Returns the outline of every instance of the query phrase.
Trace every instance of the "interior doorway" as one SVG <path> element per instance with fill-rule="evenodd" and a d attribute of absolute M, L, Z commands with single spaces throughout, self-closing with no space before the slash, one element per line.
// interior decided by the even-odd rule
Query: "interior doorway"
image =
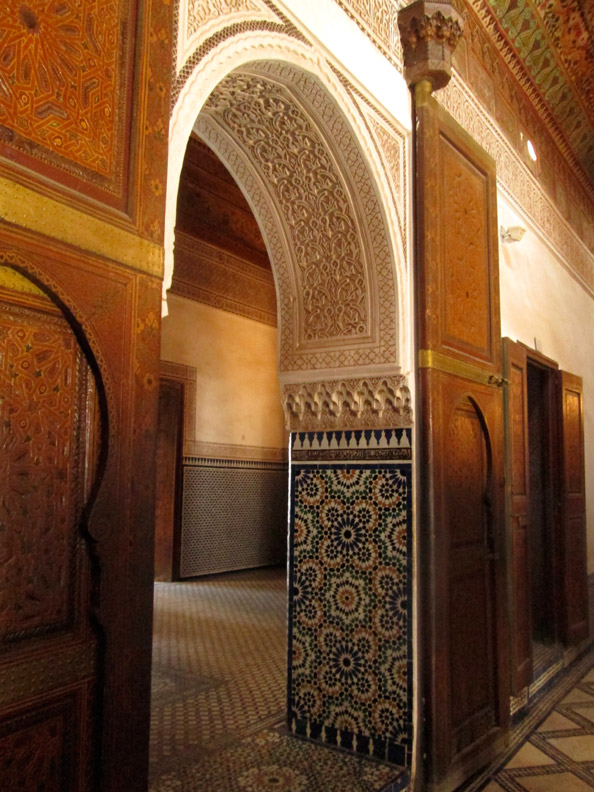
<path fill-rule="evenodd" d="M 556 603 L 557 599 L 557 577 L 555 567 L 555 530 L 557 514 L 556 477 L 557 467 L 555 463 L 556 441 L 555 366 L 541 356 L 535 356 L 531 349 L 527 354 L 526 379 L 527 390 L 529 486 L 530 499 L 529 526 L 531 625 L 531 633 L 533 660 L 532 682 L 555 660 L 561 649 L 558 643 L 558 632 Z"/>
<path fill-rule="evenodd" d="M 513 694 L 518 697 L 527 689 L 529 697 L 537 691 L 542 681 L 563 668 L 566 647 L 578 645 L 588 636 L 588 598 L 587 594 L 583 422 L 583 394 L 581 378 L 560 370 L 556 362 L 524 344 L 505 338 L 504 345 L 506 379 L 506 415 L 508 500 L 507 504 L 510 589 L 509 611 L 512 628 L 511 677 Z"/>
<path fill-rule="evenodd" d="M 287 444 L 277 372 L 276 298 L 271 268 L 258 225 L 243 194 L 221 161 L 195 134 L 189 140 L 179 186 L 174 279 L 168 300 L 169 314 L 163 321 L 157 462 L 151 759 L 151 790 L 166 788 L 169 781 L 205 773 L 214 753 L 219 759 L 216 773 L 223 772 L 225 752 L 234 750 L 246 736 L 284 721 L 286 694 L 286 618 Z M 221 780 L 203 783 L 205 791 L 221 788 Z"/>
<path fill-rule="evenodd" d="M 366 120 L 367 113 L 330 70 L 305 54 L 292 62 L 250 45 L 225 59 L 203 80 L 194 72 L 189 93 L 181 95 L 171 119 L 165 254 L 166 283 L 174 277 L 169 296 L 171 318 L 176 304 L 183 316 L 184 333 L 167 347 L 165 318 L 162 355 L 186 364 L 195 345 L 198 395 L 224 372 L 229 375 L 211 403 L 219 408 L 266 393 L 259 372 L 269 339 L 274 341 L 275 363 L 284 392 L 271 395 L 259 429 L 268 428 L 284 401 L 293 432 L 307 435 L 298 451 L 300 464 L 325 467 L 318 495 L 304 490 L 298 513 L 293 499 L 291 515 L 293 534 L 304 547 L 291 555 L 291 574 L 307 576 L 307 602 L 290 597 L 288 627 L 292 650 L 283 657 L 289 692 L 283 703 L 286 734 L 270 738 L 287 752 L 278 772 L 265 782 L 260 773 L 275 763 L 267 760 L 249 768 L 251 788 L 290 788 L 290 783 L 313 792 L 353 787 L 352 777 L 365 759 L 343 756 L 291 739 L 293 733 L 405 765 L 411 762 L 412 732 L 410 597 L 398 596 L 398 616 L 393 605 L 394 588 L 408 585 L 410 549 L 410 399 L 405 375 L 400 372 L 405 295 L 399 289 L 404 262 L 397 205 L 389 189 L 382 145 Z M 192 222 L 218 216 L 217 203 L 204 187 L 223 162 L 252 209 L 273 267 L 269 292 L 263 268 L 226 265 L 238 257 L 230 252 L 209 258 L 201 285 L 192 281 L 192 262 L 213 242 L 191 240 L 171 222 L 185 202 L 177 193 L 181 146 L 187 142 L 191 127 L 193 137 L 216 154 L 220 162 L 202 183 L 203 209 L 186 213 Z M 230 410 L 222 423 L 213 410 L 197 408 L 195 445 L 183 456 L 192 459 L 192 475 L 199 479 L 215 445 L 231 452 L 254 445 L 247 435 L 256 427 L 250 416 L 238 420 L 239 410 Z M 343 543 L 343 533 L 327 525 L 348 526 L 373 499 L 375 476 L 383 481 L 385 467 L 402 478 L 406 494 L 385 502 L 385 531 L 393 531 L 392 512 L 400 519 L 397 550 L 366 534 Z M 369 569 L 336 562 L 341 554 L 353 554 L 359 542 L 384 561 L 375 571 L 383 578 L 383 564 L 396 572 L 366 595 Z M 248 276 L 254 285 L 249 292 L 259 336 L 250 353 L 244 348 L 246 323 L 237 329 L 240 284 Z M 285 460 L 268 457 L 280 447 L 261 438 L 267 458 L 233 457 L 234 477 L 247 467 L 270 471 Z M 360 631 L 370 634 L 385 611 L 391 624 L 372 646 Z M 233 200 L 218 238 L 230 239 L 239 204 Z M 279 326 L 264 330 L 270 294 Z M 233 511 L 243 524 L 251 498 L 242 498 Z M 390 135 L 404 159 L 406 138 L 390 127 Z M 353 667 L 333 681 L 332 667 L 343 660 Z M 233 270 L 226 296 L 219 293 L 224 269 Z M 327 669 L 324 695 L 317 680 L 319 668 Z M 323 775 L 309 758 L 323 752 Z M 335 764 L 348 765 L 351 780 L 334 771 Z M 315 535 L 329 532 L 327 555 Z M 329 616 L 341 623 L 326 638 Z M 190 505 L 184 468 L 184 512 Z M 239 531 L 231 531 L 226 545 L 234 546 Z M 360 652 L 370 657 L 370 664 L 359 665 Z M 189 300 L 202 307 L 189 313 Z M 309 447 L 309 432 L 316 434 L 314 445 Z M 343 589 L 350 605 L 340 603 Z M 176 282 L 188 292 L 176 294 Z M 185 536 L 182 532 L 182 560 L 185 553 Z M 229 499 L 229 487 L 220 500 Z"/>
<path fill-rule="evenodd" d="M 164 377 L 161 373 L 159 388 L 156 465 L 155 524 L 155 556 L 154 577 L 155 581 L 170 581 L 179 579 L 179 560 L 181 521 L 182 489 L 182 456 L 184 417 L 184 383 Z"/>

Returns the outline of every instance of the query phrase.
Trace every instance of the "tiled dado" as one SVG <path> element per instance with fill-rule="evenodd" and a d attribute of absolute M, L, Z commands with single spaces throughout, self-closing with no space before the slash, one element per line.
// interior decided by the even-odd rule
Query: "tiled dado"
<path fill-rule="evenodd" d="M 410 428 L 294 433 L 291 438 L 289 641 L 288 723 L 294 733 L 403 766 L 409 765 L 412 741 L 411 569 L 411 432 Z"/>
<path fill-rule="evenodd" d="M 279 564 L 286 561 L 287 529 L 287 463 L 261 460 L 226 459 L 210 457 L 184 457 L 180 577 L 185 578 L 227 571 Z"/>

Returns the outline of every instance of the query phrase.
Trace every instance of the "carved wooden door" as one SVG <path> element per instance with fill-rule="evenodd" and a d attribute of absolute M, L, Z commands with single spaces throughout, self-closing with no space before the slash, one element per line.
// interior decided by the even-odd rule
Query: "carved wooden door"
<path fill-rule="evenodd" d="M 498 750 L 508 727 L 509 698 L 503 496 L 504 492 L 503 419 L 495 169 L 493 160 L 469 138 L 428 93 L 422 82 L 415 89 L 416 139 L 416 204 L 417 312 L 418 322 L 422 500 L 420 564 L 423 690 L 426 724 L 424 736 L 425 788 L 432 790 L 452 790 Z"/>
<path fill-rule="evenodd" d="M 507 474 L 508 490 L 509 551 L 512 599 L 510 604 L 511 624 L 511 671 L 512 691 L 516 696 L 528 685 L 532 677 L 532 635 L 530 579 L 531 575 L 530 552 L 530 486 L 527 390 L 527 359 L 525 347 L 506 338 L 504 342 L 504 355 L 507 384 L 506 395 Z"/>
<path fill-rule="evenodd" d="M 502 494 L 499 477 L 502 463 L 502 443 L 497 431 L 502 422 L 501 392 L 479 383 L 469 384 L 465 378 L 431 371 L 429 383 L 438 404 L 433 442 L 436 459 L 434 467 L 434 513 L 438 534 L 434 537 L 436 573 L 441 595 L 435 606 L 440 615 L 435 630 L 436 661 L 437 666 L 435 699 L 440 712 L 437 748 L 442 750 L 441 762 L 448 756 L 451 763 L 471 749 L 473 756 L 498 735 L 503 719 L 498 676 L 501 668 L 497 650 L 501 643 L 502 610 L 500 569 L 502 558 Z"/>
<path fill-rule="evenodd" d="M 3 790 L 47 790 L 53 792 L 80 792 L 92 790 L 97 773 L 94 764 L 100 744 L 97 723 L 98 640 L 90 621 L 91 566 L 88 546 L 81 531 L 81 516 L 95 476 L 96 400 L 95 382 L 76 337 L 59 310 L 31 283 L 7 268 L 0 269 L 0 323 L 0 576 L 0 785 Z"/>
<path fill-rule="evenodd" d="M 563 639 L 569 645 L 578 644 L 587 637 L 589 632 L 588 611 L 586 525 L 585 496 L 583 404 L 582 381 L 580 377 L 561 371 L 558 376 L 560 412 L 560 430 L 562 454 L 561 477 L 561 501 L 558 551 L 561 555 L 562 598 L 561 615 Z"/>

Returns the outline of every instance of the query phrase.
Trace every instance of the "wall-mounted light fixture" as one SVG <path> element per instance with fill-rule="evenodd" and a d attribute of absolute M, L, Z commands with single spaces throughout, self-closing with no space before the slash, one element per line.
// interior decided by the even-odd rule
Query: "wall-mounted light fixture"
<path fill-rule="evenodd" d="M 500 228 L 500 237 L 503 243 L 518 242 L 522 239 L 526 231 L 525 227 L 517 226 L 512 226 L 505 229 L 502 225 Z"/>

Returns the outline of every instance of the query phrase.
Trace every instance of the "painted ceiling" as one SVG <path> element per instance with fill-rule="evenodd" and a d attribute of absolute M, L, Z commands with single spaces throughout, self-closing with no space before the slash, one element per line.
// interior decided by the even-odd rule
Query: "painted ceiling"
<path fill-rule="evenodd" d="M 511 50 L 519 57 L 534 87 L 546 105 L 569 147 L 583 168 L 592 184 L 594 184 L 594 0 L 480 0 L 472 0 L 473 7 L 487 7 L 494 23 L 490 33 L 497 30 L 499 48 Z"/>

